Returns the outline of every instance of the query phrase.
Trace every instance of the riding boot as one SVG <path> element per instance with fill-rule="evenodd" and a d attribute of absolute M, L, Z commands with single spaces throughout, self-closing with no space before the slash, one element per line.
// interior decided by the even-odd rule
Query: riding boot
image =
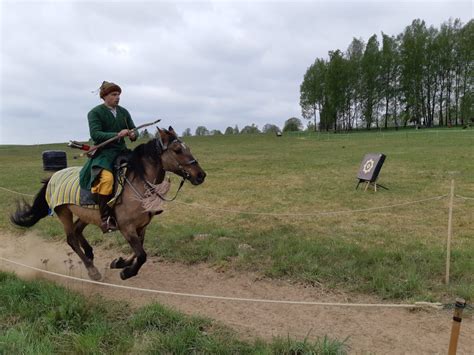
<path fill-rule="evenodd" d="M 117 223 L 113 215 L 113 210 L 109 207 L 107 203 L 110 199 L 110 195 L 100 195 L 99 193 L 98 198 L 99 209 L 101 216 L 101 222 L 100 227 L 103 233 L 106 233 L 118 230 Z"/>

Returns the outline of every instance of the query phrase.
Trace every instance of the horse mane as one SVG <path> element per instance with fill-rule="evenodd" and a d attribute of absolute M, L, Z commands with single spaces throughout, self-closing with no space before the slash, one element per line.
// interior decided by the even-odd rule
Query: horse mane
<path fill-rule="evenodd" d="M 132 151 L 131 156 L 129 160 L 128 167 L 129 171 L 134 173 L 134 179 L 137 178 L 144 180 L 145 178 L 145 171 L 144 166 L 142 160 L 144 158 L 148 158 L 154 161 L 156 161 L 161 154 L 161 150 L 158 146 L 155 138 L 139 145 Z"/>

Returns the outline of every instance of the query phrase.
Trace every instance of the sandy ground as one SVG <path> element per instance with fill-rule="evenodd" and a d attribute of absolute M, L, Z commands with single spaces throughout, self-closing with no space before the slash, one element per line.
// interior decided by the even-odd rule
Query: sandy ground
<path fill-rule="evenodd" d="M 48 278 L 89 295 L 98 293 L 108 298 L 126 300 L 134 306 L 138 306 L 155 301 L 165 304 L 185 313 L 209 317 L 233 328 L 245 339 L 251 339 L 257 336 L 268 340 L 275 336 L 288 336 L 299 339 L 320 337 L 325 335 L 342 340 L 346 339 L 351 353 L 404 354 L 422 354 L 447 353 L 452 320 L 452 310 L 418 310 L 383 308 L 355 308 L 253 303 L 192 298 L 183 296 L 161 295 L 88 284 L 77 281 L 65 281 L 53 276 Z M 320 287 L 306 287 L 283 281 L 263 279 L 254 274 L 229 272 L 220 272 L 205 265 L 190 266 L 165 262 L 157 258 L 149 258 L 137 277 L 124 281 L 120 280 L 119 270 L 108 269 L 110 261 L 119 256 L 117 252 L 95 247 L 96 265 L 104 278 L 104 282 L 136 287 L 187 293 L 247 298 L 326 302 L 381 303 L 374 297 L 327 291 Z M 0 256 L 19 262 L 51 271 L 86 278 L 87 273 L 66 243 L 46 241 L 32 233 L 17 237 L 0 233 Z M 458 348 L 458 354 L 474 354 L 474 321 L 471 315 L 463 319 Z M 38 273 L 0 260 L 0 270 L 14 271 L 22 277 L 39 277 Z"/>

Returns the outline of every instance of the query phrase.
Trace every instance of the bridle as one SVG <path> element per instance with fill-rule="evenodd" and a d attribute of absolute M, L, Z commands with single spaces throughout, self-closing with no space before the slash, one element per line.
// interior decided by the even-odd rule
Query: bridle
<path fill-rule="evenodd" d="M 176 142 L 180 143 L 184 147 L 185 147 L 184 143 L 180 139 L 176 137 L 172 137 L 168 143 L 164 144 L 159 133 L 157 138 L 155 138 L 156 143 L 156 147 L 157 154 L 161 157 L 162 154 L 168 150 L 169 146 Z M 190 178 L 191 176 L 184 168 L 182 164 L 177 161 L 176 162 L 178 169 L 182 174 L 182 179 L 174 197 L 172 199 L 168 199 L 157 192 L 156 194 L 161 200 L 168 202 L 174 201 L 177 197 L 179 192 L 184 184 L 185 180 Z M 123 180 L 127 183 L 138 198 L 143 199 L 144 197 L 133 185 L 128 178 L 123 174 Z M 155 189 L 156 185 L 152 183 L 145 178 L 145 185 L 149 187 L 152 191 Z M 195 165 L 199 163 L 195 158 L 185 163 L 185 165 Z"/>
<path fill-rule="evenodd" d="M 168 150 L 169 146 L 170 146 L 175 143 L 179 143 L 185 149 L 185 145 L 183 141 L 176 137 L 172 137 L 168 143 L 164 144 L 161 138 L 160 134 L 159 133 L 156 139 L 156 148 L 160 155 Z M 185 170 L 183 165 L 177 161 L 176 160 L 177 167 L 179 171 L 183 174 L 183 179 L 188 179 L 190 178 L 190 174 Z M 184 164 L 185 165 L 197 165 L 198 163 L 196 159 L 192 159 Z"/>

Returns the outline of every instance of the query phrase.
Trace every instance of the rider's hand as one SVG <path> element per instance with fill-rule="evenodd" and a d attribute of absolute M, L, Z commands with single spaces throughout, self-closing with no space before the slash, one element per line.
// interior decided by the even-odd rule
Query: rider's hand
<path fill-rule="evenodd" d="M 129 135 L 129 131 L 128 129 L 125 129 L 121 130 L 119 133 L 118 131 L 118 136 L 122 138 L 127 136 Z"/>

